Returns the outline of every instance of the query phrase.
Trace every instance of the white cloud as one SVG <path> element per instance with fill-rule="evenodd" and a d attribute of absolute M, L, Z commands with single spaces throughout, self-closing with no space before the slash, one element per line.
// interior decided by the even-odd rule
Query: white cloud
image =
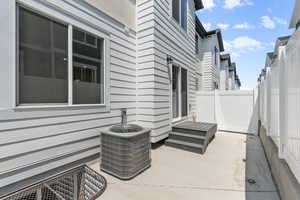
<path fill-rule="evenodd" d="M 240 54 L 235 52 L 231 52 L 231 55 L 233 58 L 237 58 L 241 56 Z"/>
<path fill-rule="evenodd" d="M 254 26 L 249 24 L 246 22 L 245 22 L 241 24 L 237 24 L 232 27 L 235 29 L 247 29 L 256 28 Z"/>
<path fill-rule="evenodd" d="M 213 9 L 211 8 L 215 7 L 215 5 L 214 0 L 204 0 L 202 1 L 205 9 Z"/>
<path fill-rule="evenodd" d="M 273 29 L 276 28 L 277 23 L 278 24 L 283 25 L 287 25 L 288 23 L 287 21 L 279 17 L 278 17 L 262 16 L 261 19 L 261 25 L 265 28 L 269 29 Z"/>
<path fill-rule="evenodd" d="M 236 55 L 238 55 L 241 53 L 245 53 L 251 51 L 253 51 L 257 49 L 261 49 L 263 46 L 261 42 L 247 36 L 240 36 L 231 41 L 224 41 L 225 50 L 235 52 Z"/>
<path fill-rule="evenodd" d="M 289 23 L 287 21 L 281 18 L 277 17 L 273 17 L 274 21 L 278 23 L 279 24 L 286 25 Z"/>
<path fill-rule="evenodd" d="M 223 7 L 223 8 L 228 9 L 232 9 L 236 7 L 247 6 L 254 5 L 254 3 L 252 1 L 248 0 L 224 0 L 225 2 L 223 3 L 225 3 Z"/>
<path fill-rule="evenodd" d="M 267 9 L 268 13 L 272 13 L 272 9 L 270 8 Z"/>
<path fill-rule="evenodd" d="M 216 25 L 221 29 L 225 30 L 229 28 L 231 26 L 228 24 L 223 24 L 220 23 Z"/>
<path fill-rule="evenodd" d="M 263 47 L 260 41 L 254 39 L 247 36 L 242 36 L 237 38 L 232 41 L 231 42 L 234 48 L 241 51 L 242 52 L 250 51 L 255 50 Z"/>
<path fill-rule="evenodd" d="M 245 0 L 244 3 L 244 4 L 249 6 L 253 6 L 255 4 L 250 0 Z"/>
<path fill-rule="evenodd" d="M 224 8 L 227 9 L 231 9 L 238 6 L 241 6 L 241 4 L 240 0 L 225 0 L 225 3 Z"/>
<path fill-rule="evenodd" d="M 203 23 L 203 27 L 208 31 L 212 28 L 212 24 L 210 23 Z"/>
<path fill-rule="evenodd" d="M 274 29 L 276 26 L 275 22 L 268 16 L 262 16 L 261 19 L 261 25 L 266 28 L 269 29 Z"/>

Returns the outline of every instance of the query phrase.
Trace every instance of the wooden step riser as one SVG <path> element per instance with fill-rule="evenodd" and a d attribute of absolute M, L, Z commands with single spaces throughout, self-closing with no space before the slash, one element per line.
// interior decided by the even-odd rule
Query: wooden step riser
<path fill-rule="evenodd" d="M 188 137 L 176 135 L 170 134 L 169 137 L 171 139 L 182 141 L 187 142 L 198 144 L 203 144 L 205 143 L 205 139 L 200 139 Z"/>
<path fill-rule="evenodd" d="M 184 150 L 195 153 L 202 154 L 204 153 L 204 150 L 201 148 L 197 148 L 191 147 L 184 145 L 171 143 L 167 141 L 166 142 L 165 144 L 170 147 L 174 147 L 175 148 Z"/>
<path fill-rule="evenodd" d="M 207 132 L 197 131 L 196 130 L 182 129 L 174 127 L 173 126 L 172 131 L 175 132 L 186 134 L 194 135 L 199 136 L 199 135 L 202 136 L 206 136 L 207 134 Z"/>

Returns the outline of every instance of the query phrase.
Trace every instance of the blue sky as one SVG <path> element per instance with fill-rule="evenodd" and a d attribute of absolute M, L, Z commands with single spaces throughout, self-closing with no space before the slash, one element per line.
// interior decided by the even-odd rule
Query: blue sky
<path fill-rule="evenodd" d="M 197 15 L 208 31 L 217 28 L 221 28 L 225 47 L 225 52 L 231 53 L 233 62 L 237 62 L 237 70 L 242 83 L 242 88 L 252 88 L 256 86 L 257 77 L 264 66 L 266 53 L 274 50 L 274 44 L 277 38 L 281 36 L 289 35 L 294 31 L 288 29 L 289 22 L 291 17 L 294 4 L 294 0 L 203 0 L 205 9 L 198 11 Z"/>

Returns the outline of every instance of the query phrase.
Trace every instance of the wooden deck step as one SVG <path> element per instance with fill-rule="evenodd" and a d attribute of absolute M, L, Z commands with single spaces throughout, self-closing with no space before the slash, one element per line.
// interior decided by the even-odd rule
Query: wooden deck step
<path fill-rule="evenodd" d="M 190 134 L 175 132 L 172 131 L 169 135 L 169 138 L 172 139 L 181 141 L 190 142 L 198 144 L 204 144 L 205 140 L 206 140 L 206 136 L 194 134 Z"/>
<path fill-rule="evenodd" d="M 194 122 L 187 121 L 182 123 L 181 123 L 172 127 L 172 131 L 169 136 L 169 137 L 166 141 L 166 145 L 169 146 L 186 150 L 194 152 L 203 154 L 206 150 L 208 145 L 210 142 L 215 136 L 215 134 L 217 130 L 217 124 L 206 123 Z"/>
<path fill-rule="evenodd" d="M 197 135 L 206 136 L 207 132 L 205 131 L 194 130 L 190 129 L 186 129 L 174 127 L 172 127 L 172 131 L 174 132 L 178 132 L 192 135 Z"/>
<path fill-rule="evenodd" d="M 168 139 L 167 141 L 166 139 L 166 145 L 171 147 L 175 147 L 176 148 L 185 150 L 197 153 L 201 153 L 202 154 L 203 149 L 203 145 L 199 144 L 198 144 L 182 141 L 172 139 Z"/>

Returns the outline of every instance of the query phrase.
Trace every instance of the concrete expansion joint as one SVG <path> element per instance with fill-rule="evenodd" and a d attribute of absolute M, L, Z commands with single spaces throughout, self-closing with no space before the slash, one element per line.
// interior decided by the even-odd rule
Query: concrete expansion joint
<path fill-rule="evenodd" d="M 277 191 L 275 190 L 251 190 L 249 191 L 236 189 L 220 188 L 206 187 L 196 186 L 178 185 L 172 185 L 156 184 L 152 184 L 134 183 L 108 183 L 108 185 L 120 185 L 135 186 L 146 187 L 165 188 L 174 188 L 187 189 L 200 190 L 219 191 L 241 192 L 254 193 L 277 193 Z"/>

